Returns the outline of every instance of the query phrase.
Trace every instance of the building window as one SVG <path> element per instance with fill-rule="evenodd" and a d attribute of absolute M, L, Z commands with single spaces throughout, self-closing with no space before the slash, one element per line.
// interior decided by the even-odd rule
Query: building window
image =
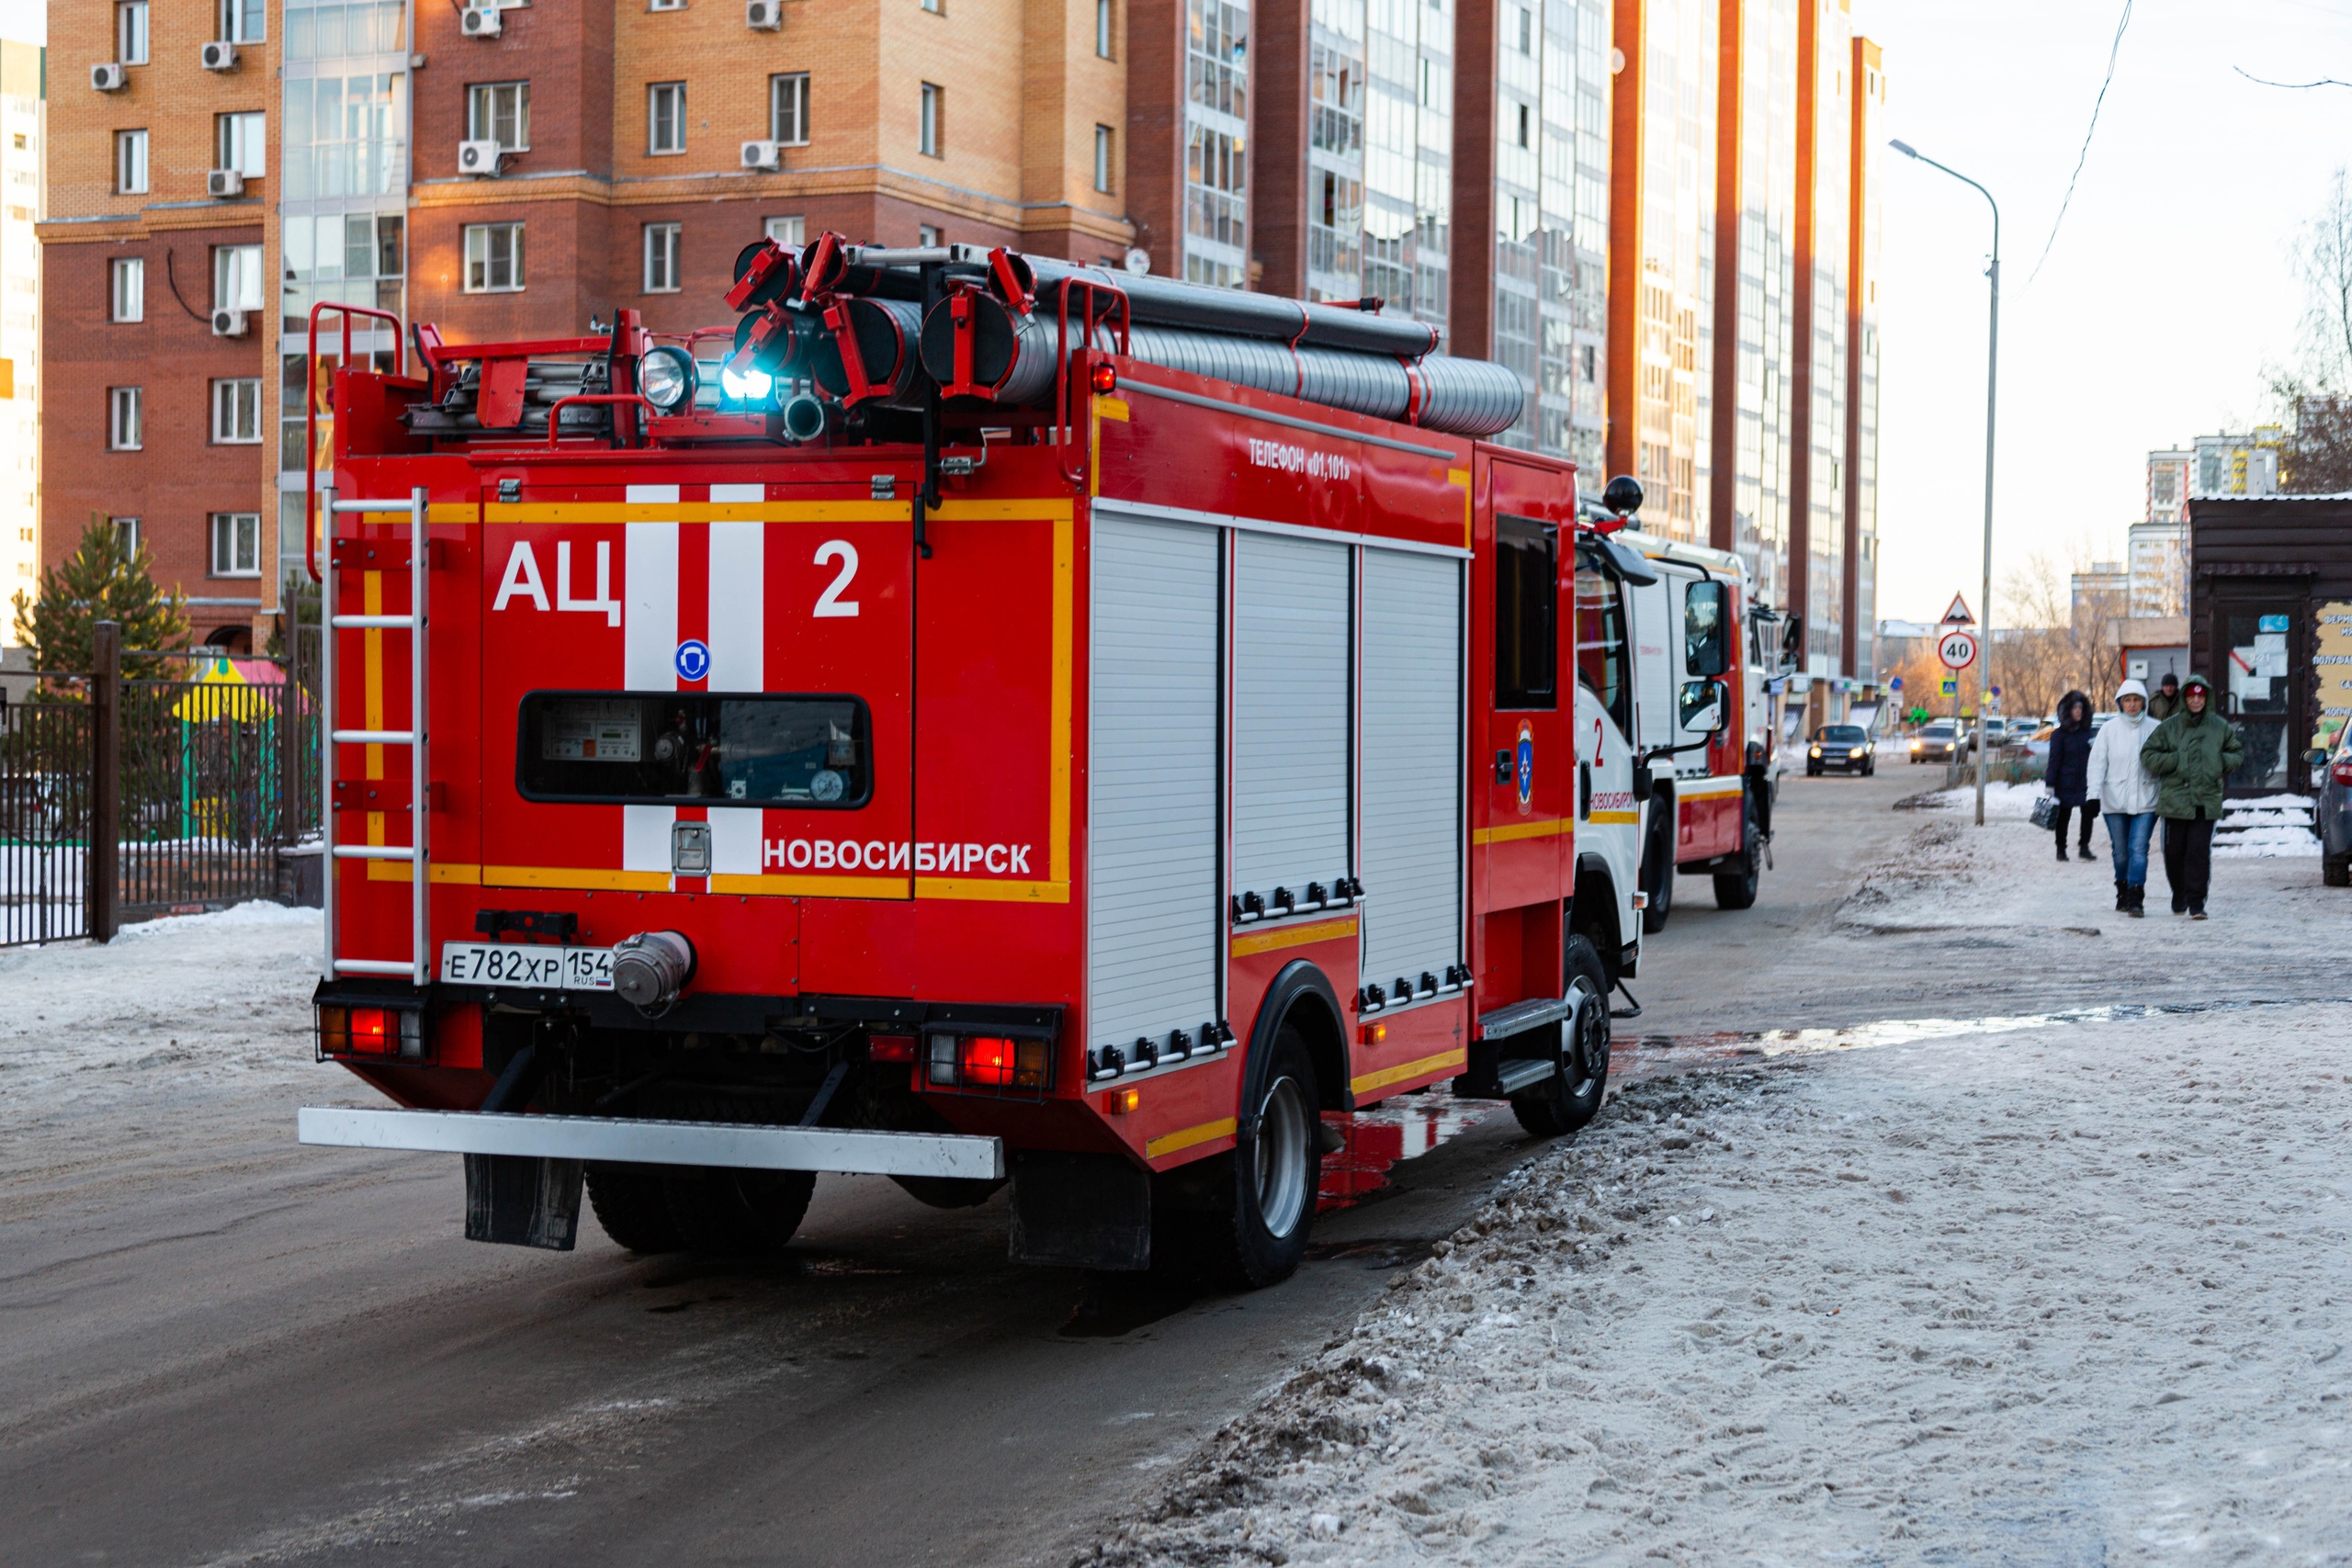
<path fill-rule="evenodd" d="M 119 257 L 111 261 L 110 318 L 115 322 L 136 322 L 143 321 L 144 271 L 143 258 Z"/>
<path fill-rule="evenodd" d="M 145 0 L 130 0 L 115 7 L 116 24 L 117 62 L 126 65 L 144 65 L 150 62 L 149 7 Z"/>
<path fill-rule="evenodd" d="M 213 309 L 259 312 L 263 308 L 263 246 L 256 244 L 213 247 Z"/>
<path fill-rule="evenodd" d="M 809 78 L 807 73 L 771 75 L 771 138 L 783 145 L 806 145 L 809 138 Z"/>
<path fill-rule="evenodd" d="M 119 538 L 127 554 L 135 557 L 141 547 L 141 524 L 140 518 L 133 516 L 113 516 L 108 518 L 108 523 Z"/>
<path fill-rule="evenodd" d="M 1097 192 L 1107 193 L 1112 192 L 1113 146 L 1113 131 L 1108 126 L 1097 125 L 1094 129 L 1093 187 Z"/>
<path fill-rule="evenodd" d="M 1095 33 L 1094 51 L 1099 59 L 1111 60 L 1114 58 L 1113 51 L 1113 0 L 1096 0 L 1095 14 Z"/>
<path fill-rule="evenodd" d="M 474 85 L 468 89 L 468 139 L 495 141 L 502 152 L 522 152 L 529 149 L 530 89 L 528 81 Z"/>
<path fill-rule="evenodd" d="M 217 577 L 258 577 L 259 513 L 216 513 L 210 516 L 210 574 Z"/>
<path fill-rule="evenodd" d="M 465 231 L 466 274 L 464 290 L 469 293 L 522 291 L 524 285 L 524 224 L 516 222 L 469 225 Z"/>
<path fill-rule="evenodd" d="M 1533 15 L 1529 8 L 1523 6 L 1517 9 L 1518 40 L 1518 51 L 1524 56 L 1532 56 L 1533 52 Z"/>
<path fill-rule="evenodd" d="M 685 8 L 685 0 L 650 0 L 649 9 L 652 11 L 663 11 L 681 10 Z"/>
<path fill-rule="evenodd" d="M 647 224 L 643 226 L 643 291 L 649 293 L 675 292 L 680 290 L 681 224 L 674 222 Z"/>
<path fill-rule="evenodd" d="M 920 90 L 919 151 L 925 156 L 941 157 L 943 89 L 935 85 L 922 82 Z"/>
<path fill-rule="evenodd" d="M 248 179 L 260 178 L 266 174 L 266 115 L 257 111 L 216 115 L 216 168 L 237 172 Z"/>
<path fill-rule="evenodd" d="M 784 216 L 766 219 L 764 224 L 764 233 L 767 238 L 781 246 L 797 252 L 805 245 L 805 216 Z"/>
<path fill-rule="evenodd" d="M 117 195 L 145 194 L 148 190 L 148 132 L 144 130 L 133 130 L 115 132 L 115 188 Z"/>
<path fill-rule="evenodd" d="M 217 444 L 258 444 L 262 439 L 260 423 L 260 381 L 258 378 L 217 379 L 212 382 L 212 441 Z"/>
<path fill-rule="evenodd" d="M 685 150 L 686 112 L 684 82 L 650 84 L 648 90 L 649 118 L 649 153 L 657 155 L 683 153 Z"/>
<path fill-rule="evenodd" d="M 926 248 L 938 248 L 944 243 L 942 231 L 939 226 L 925 224 L 918 226 L 918 245 Z"/>
<path fill-rule="evenodd" d="M 934 15 L 944 15 L 944 0 L 920 0 L 922 9 Z"/>
<path fill-rule="evenodd" d="M 218 37 L 224 40 L 243 43 L 260 42 L 266 38 L 266 6 L 263 0 L 219 0 L 220 31 Z"/>
<path fill-rule="evenodd" d="M 143 389 L 136 387 L 117 387 L 109 389 L 108 447 L 117 451 L 133 451 L 142 449 Z"/>
<path fill-rule="evenodd" d="M 1516 125 L 1517 145 L 1522 149 L 1532 148 L 1532 114 L 1530 106 L 1521 103 L 1516 107 Z"/>

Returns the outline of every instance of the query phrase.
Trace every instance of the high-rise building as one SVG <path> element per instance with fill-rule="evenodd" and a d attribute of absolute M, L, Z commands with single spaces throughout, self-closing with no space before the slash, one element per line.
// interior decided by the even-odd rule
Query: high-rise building
<path fill-rule="evenodd" d="M 2188 533 L 2186 522 L 2152 521 L 2131 525 L 2127 532 L 2128 614 L 2135 618 L 2185 615 L 2188 601 Z"/>
<path fill-rule="evenodd" d="M 40 563 L 40 331 L 41 265 L 36 225 L 44 214 L 46 138 L 45 51 L 39 45 L 0 39 L 0 645 L 14 641 L 13 618 L 7 604 L 16 592 L 34 591 Z"/>
<path fill-rule="evenodd" d="M 2186 525 L 2185 506 L 2191 491 L 2196 458 L 2195 450 L 2156 450 L 2148 453 L 2145 521 L 2152 524 Z"/>
<path fill-rule="evenodd" d="M 2188 497 L 2267 496 L 2278 492 L 2280 458 L 2286 434 L 2281 426 L 2260 426 L 2242 434 L 2220 434 L 2196 437 L 2192 445 L 2193 454 Z"/>
<path fill-rule="evenodd" d="M 1864 37 L 1852 39 L 1849 83 L 1853 95 L 1850 125 L 1847 355 L 1845 526 L 1841 671 L 1849 676 L 1871 679 L 1877 673 L 1873 632 L 1876 609 L 1878 410 L 1879 373 L 1877 284 L 1880 254 L 1880 210 L 1877 178 L 1884 141 L 1883 118 L 1885 86 L 1879 46 Z"/>

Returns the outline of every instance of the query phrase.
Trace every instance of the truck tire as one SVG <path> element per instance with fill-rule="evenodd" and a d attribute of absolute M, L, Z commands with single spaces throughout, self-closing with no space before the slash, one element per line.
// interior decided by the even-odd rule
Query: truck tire
<path fill-rule="evenodd" d="M 1670 918 L 1676 869 L 1674 861 L 1675 835 L 1672 797 L 1660 795 L 1661 803 L 1650 836 L 1643 864 L 1640 886 L 1648 897 L 1641 917 L 1645 933 L 1654 934 L 1663 930 Z"/>
<path fill-rule="evenodd" d="M 670 1219 L 662 1187 L 662 1168 L 627 1164 L 590 1163 L 585 1169 L 586 1194 L 598 1223 L 611 1239 L 631 1252 L 649 1255 L 678 1251 L 682 1244 L 677 1230 Z"/>
<path fill-rule="evenodd" d="M 684 1250 L 720 1256 L 769 1257 L 784 1249 L 804 1216 L 813 1190 L 814 1172 L 672 1167 L 664 1174 L 661 1182 L 668 1215 Z"/>
<path fill-rule="evenodd" d="M 1734 869 L 1717 872 L 1713 876 L 1715 900 L 1719 908 L 1728 911 L 1746 910 L 1754 905 L 1758 891 L 1762 854 L 1762 839 L 1753 797 L 1747 797 L 1743 809 L 1743 837 L 1738 863 Z"/>
<path fill-rule="evenodd" d="M 1526 1094 L 1510 1100 L 1512 1110 L 1523 1130 L 1539 1138 L 1570 1135 L 1590 1122 L 1604 1100 L 1611 1037 L 1606 972 L 1589 939 L 1578 934 L 1567 939 L 1564 996 L 1580 995 L 1580 1004 L 1563 1041 L 1560 1069 Z"/>
<path fill-rule="evenodd" d="M 1247 1289 L 1265 1288 L 1290 1277 L 1303 1259 L 1320 1188 L 1321 1153 L 1319 1100 L 1313 1064 L 1303 1036 L 1286 1022 L 1274 1035 L 1262 1072 L 1249 1073 L 1243 1134 L 1228 1159 L 1230 1197 L 1207 1220 L 1201 1240 L 1213 1271 Z"/>

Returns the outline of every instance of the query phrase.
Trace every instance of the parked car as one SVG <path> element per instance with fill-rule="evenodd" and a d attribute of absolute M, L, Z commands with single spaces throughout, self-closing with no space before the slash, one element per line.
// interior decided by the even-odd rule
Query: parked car
<path fill-rule="evenodd" d="M 2046 761 L 2049 751 L 2050 739 L 2056 729 L 2055 722 L 2048 720 L 2029 721 L 2030 727 L 2016 734 L 2012 743 L 2020 747 L 2029 758 Z"/>
<path fill-rule="evenodd" d="M 2323 843 L 2323 881 L 2328 886 L 2352 886 L 2352 726 L 2338 737 L 2333 754 L 2313 750 L 2312 760 L 2324 770 L 2315 807 L 2315 820 Z"/>
<path fill-rule="evenodd" d="M 1806 775 L 1818 776 L 1826 771 L 1834 770 L 1869 776 L 1874 775 L 1875 759 L 1868 733 L 1862 727 L 1855 725 L 1830 725 L 1815 731 L 1807 750 Z"/>
<path fill-rule="evenodd" d="M 1973 735 L 1952 719 L 1933 720 L 1922 728 L 1909 741 L 1907 750 L 1910 760 L 1914 764 L 1930 761 L 1947 762 L 1967 754 L 1974 743 Z"/>

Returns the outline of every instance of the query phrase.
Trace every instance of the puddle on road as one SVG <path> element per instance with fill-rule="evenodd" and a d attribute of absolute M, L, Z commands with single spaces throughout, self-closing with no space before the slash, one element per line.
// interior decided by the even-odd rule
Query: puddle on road
<path fill-rule="evenodd" d="M 1934 1018 L 1877 1021 L 1833 1028 L 1747 1032 L 1718 1032 L 1681 1036 L 1648 1035 L 1618 1044 L 1612 1053 L 1612 1074 L 1621 1074 L 1668 1055 L 1692 1055 L 1707 1060 L 1752 1059 L 1871 1049 L 1978 1035 L 2018 1032 L 2068 1024 L 2103 1024 L 2165 1017 L 2247 1010 L 2259 1008 L 2343 1004 L 2345 998 L 2224 1000 L 2167 1004 L 2115 1004 L 2087 1008 L 1965 1019 Z"/>
<path fill-rule="evenodd" d="M 1346 1143 L 1340 1151 L 1324 1156 L 1317 1213 L 1353 1206 L 1394 1190 L 1388 1174 L 1396 1164 L 1430 1152 L 1506 1106 L 1501 1101 L 1458 1101 L 1441 1087 L 1423 1094 L 1405 1094 L 1360 1113 L 1325 1112 L 1324 1124 L 1338 1131 Z"/>

